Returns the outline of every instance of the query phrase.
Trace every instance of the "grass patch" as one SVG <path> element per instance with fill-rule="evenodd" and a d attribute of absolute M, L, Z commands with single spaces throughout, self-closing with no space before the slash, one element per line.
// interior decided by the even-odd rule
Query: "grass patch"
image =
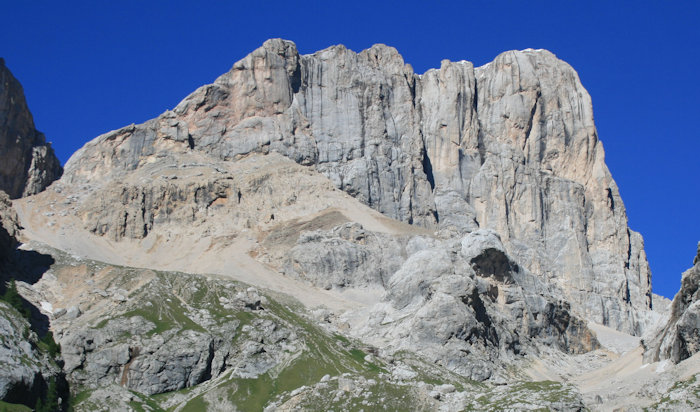
<path fill-rule="evenodd" d="M 199 395 L 188 402 L 181 410 L 183 412 L 199 412 L 207 410 L 207 405 L 203 398 L 203 395 Z M 248 409 L 243 409 L 246 410 Z"/>
<path fill-rule="evenodd" d="M 190 319 L 186 314 L 185 308 L 174 299 L 166 298 L 159 304 L 150 301 L 150 306 L 145 305 L 127 312 L 121 316 L 128 317 L 140 316 L 149 321 L 154 323 L 155 327 L 148 332 L 148 336 L 161 333 L 171 329 L 185 330 L 188 329 L 203 332 L 207 332 L 204 328 Z"/>
<path fill-rule="evenodd" d="M 31 412 L 34 410 L 33 409 L 21 404 L 15 404 L 9 403 L 2 401 L 0 401 L 0 412 Z"/>
<path fill-rule="evenodd" d="M 92 393 L 92 390 L 84 390 L 70 397 L 70 407 L 72 408 L 78 405 L 88 399 L 89 399 Z"/>
<path fill-rule="evenodd" d="M 146 397 L 141 401 L 130 401 L 129 404 L 136 412 L 146 412 L 150 411 L 157 412 L 165 412 L 165 410 L 160 407 L 155 401 L 147 397 Z M 148 409 L 144 408 L 144 404 L 148 406 Z M 201 409 L 204 410 L 206 409 Z"/>

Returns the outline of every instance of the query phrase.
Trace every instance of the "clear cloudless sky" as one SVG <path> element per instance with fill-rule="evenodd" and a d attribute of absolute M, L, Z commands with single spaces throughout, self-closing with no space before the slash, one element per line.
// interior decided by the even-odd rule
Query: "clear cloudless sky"
<path fill-rule="evenodd" d="M 24 1 L 0 0 L 0 55 L 23 86 L 38 129 L 45 133 L 63 163 L 86 142 L 100 134 L 133 123 L 141 123 L 173 107 L 197 87 L 211 82 L 268 38 L 280 37 L 295 41 L 301 53 L 310 53 L 340 43 L 357 52 L 377 42 L 395 46 L 417 73 L 439 66 L 442 59 L 472 61 L 476 66 L 487 63 L 504 50 L 544 47 L 574 66 L 592 97 L 598 132 L 606 150 L 607 163 L 620 188 L 632 228 L 643 233 L 655 292 L 671 298 L 678 290 L 681 273 L 691 266 L 700 234 L 700 2 L 696 1 L 387 1 L 131 1 Z"/>

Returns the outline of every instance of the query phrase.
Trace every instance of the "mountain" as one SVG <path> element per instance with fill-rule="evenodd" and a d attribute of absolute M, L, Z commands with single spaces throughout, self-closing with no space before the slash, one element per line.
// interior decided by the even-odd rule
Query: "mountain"
<path fill-rule="evenodd" d="M 639 335 L 644 331 L 644 312 L 652 306 L 650 276 L 641 236 L 627 227 L 627 216 L 617 188 L 604 162 L 603 149 L 595 129 L 590 98 L 572 68 L 543 49 L 501 53 L 493 62 L 475 69 L 469 62 L 443 62 L 441 68 L 417 76 L 394 49 L 380 44 L 358 54 L 338 45 L 308 56 L 300 56 L 293 42 L 271 39 L 211 84 L 200 88 L 176 107 L 153 120 L 103 135 L 86 145 L 67 161 L 64 183 L 74 185 L 99 185 L 141 169 L 145 164 L 191 151 L 226 162 L 254 153 L 278 153 L 325 175 L 335 186 L 388 217 L 419 226 L 461 234 L 480 228 L 498 231 L 513 257 L 542 278 L 561 287 L 575 310 L 597 322 Z M 132 238 L 143 238 L 156 222 L 150 218 L 125 222 Z M 102 225 L 104 231 L 120 232 L 119 227 Z"/>
<path fill-rule="evenodd" d="M 8 276 L 18 279 L 20 295 L 48 322 L 61 350 L 58 360 L 76 410 L 370 410 L 383 407 L 392 410 L 540 409 L 573 410 L 670 405 L 664 396 L 685 396 L 691 406 L 700 362 L 693 356 L 693 291 L 684 285 L 682 301 L 665 310 L 666 303 L 651 293 L 651 278 L 641 235 L 628 228 L 626 212 L 617 187 L 608 170 L 594 124 L 591 100 L 573 69 L 546 50 L 508 51 L 480 68 L 468 62 L 443 61 L 440 68 L 416 75 L 394 48 L 378 44 L 357 54 L 340 45 L 302 56 L 292 42 L 274 38 L 234 65 L 232 69 L 155 119 L 100 135 L 75 153 L 66 164 L 64 174 L 45 191 L 12 202 L 19 224 L 7 230 Z M 668 367 L 645 354 L 653 335 L 665 327 L 662 340 L 682 339 L 687 350 Z M 24 242 L 16 251 L 11 235 Z"/>
<path fill-rule="evenodd" d="M 35 194 L 43 190 L 52 182 L 60 177 L 62 173 L 62 168 L 49 143 L 47 143 L 43 134 L 35 129 L 33 119 L 26 102 L 22 86 L 5 65 L 4 59 L 0 58 L 0 190 L 4 191 L 12 198 L 16 198 Z"/>

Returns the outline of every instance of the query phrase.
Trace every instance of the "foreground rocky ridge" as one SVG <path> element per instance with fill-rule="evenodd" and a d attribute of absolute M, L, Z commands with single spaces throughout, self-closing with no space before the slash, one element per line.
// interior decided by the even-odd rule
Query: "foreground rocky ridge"
<path fill-rule="evenodd" d="M 21 85 L 5 65 L 4 59 L 0 58 L 0 190 L 4 191 L 12 198 L 27 196 L 38 193 L 62 175 L 62 168 L 49 143 L 47 143 L 43 134 L 35 129 L 33 118 L 28 108 Z"/>
<path fill-rule="evenodd" d="M 0 401 L 21 404 L 31 407 L 35 406 L 37 399 L 46 398 L 48 387 L 52 384 L 59 388 L 52 394 L 68 397 L 60 361 L 56 356 L 53 338 L 41 324 L 41 316 L 36 308 L 27 303 L 18 290 L 17 283 L 24 286 L 22 282 L 15 283 L 15 278 L 26 278 L 27 267 L 35 269 L 37 262 L 20 262 L 21 258 L 16 253 L 20 231 L 17 215 L 7 195 L 0 189 Z"/>
<path fill-rule="evenodd" d="M 409 352 L 393 354 L 342 335 L 329 323 L 319 323 L 296 303 L 281 295 L 268 295 L 246 285 L 223 278 L 122 267 L 73 257 L 39 244 L 31 244 L 34 249 L 55 257 L 56 261 L 38 283 L 25 288 L 26 296 L 52 319 L 52 326 L 63 348 L 64 369 L 74 394 L 72 406 L 75 410 L 185 410 L 189 409 L 302 410 L 378 408 L 393 410 L 457 410 L 508 405 L 521 409 L 577 410 L 584 408 L 581 396 L 573 386 L 554 382 L 526 382 L 511 376 L 514 385 L 507 387 L 474 382 Z"/>
<path fill-rule="evenodd" d="M 590 99 L 573 69 L 545 50 L 508 51 L 479 69 L 466 62 L 443 62 L 441 68 L 417 76 L 394 49 L 380 44 L 358 54 L 338 45 L 311 55 L 301 56 L 292 42 L 271 39 L 211 84 L 197 90 L 174 109 L 142 125 L 130 126 L 99 137 L 77 152 L 66 165 L 65 184 L 97 187 L 153 162 L 195 150 L 221 160 L 234 160 L 252 153 L 278 152 L 327 176 L 334 185 L 393 219 L 459 234 L 486 227 L 499 233 L 509 253 L 530 271 L 559 285 L 577 313 L 624 331 L 641 334 L 649 321 L 645 314 L 651 306 L 650 275 L 640 235 L 628 229 L 624 206 L 604 161 L 603 150 L 594 126 Z"/>

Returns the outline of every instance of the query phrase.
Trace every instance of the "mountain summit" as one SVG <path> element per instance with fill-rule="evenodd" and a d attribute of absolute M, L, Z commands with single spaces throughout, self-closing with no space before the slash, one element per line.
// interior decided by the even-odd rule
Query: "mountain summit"
<path fill-rule="evenodd" d="M 594 126 L 591 100 L 573 69 L 546 50 L 507 51 L 482 67 L 444 60 L 439 68 L 417 75 L 394 48 L 378 44 L 357 54 L 341 45 L 303 56 L 292 42 L 273 38 L 244 58 L 211 84 L 200 87 L 171 110 L 140 125 L 133 124 L 95 138 L 69 158 L 63 176 L 40 194 L 4 203 L 7 249 L 24 240 L 20 250 L 3 253 L 24 297 L 47 320 L 60 348 L 60 359 L 46 358 L 43 382 L 60 372 L 80 402 L 76 409 L 364 410 L 569 409 L 659 406 L 669 392 L 699 406 L 693 381 L 682 387 L 674 383 L 700 372 L 696 340 L 697 276 L 686 275 L 682 292 L 671 306 L 651 293 L 651 278 L 641 235 L 630 229 L 620 193 L 604 161 L 604 151 Z M 16 377 L 0 382 L 9 394 L 23 388 Z M 645 351 L 649 361 L 672 360 L 649 368 L 642 365 Z M 13 324 L 23 324 L 17 313 L 8 312 Z"/>
<path fill-rule="evenodd" d="M 604 153 L 594 125 L 591 100 L 573 69 L 546 50 L 509 51 L 500 55 L 492 62 L 476 69 L 471 63 L 443 61 L 441 67 L 417 76 L 394 48 L 378 44 L 358 54 L 339 45 L 302 57 L 293 42 L 276 39 L 268 41 L 211 84 L 198 89 L 171 111 L 141 125 L 131 126 L 100 136 L 78 151 L 66 165 L 65 183 L 93 185 L 133 173 L 152 162 L 173 158 L 192 151 L 222 161 L 232 161 L 254 153 L 277 153 L 324 174 L 334 186 L 390 218 L 457 236 L 481 228 L 496 231 L 515 260 L 544 280 L 559 286 L 575 311 L 601 324 L 634 334 L 642 334 L 646 324 L 645 312 L 651 309 L 651 282 L 641 236 L 628 228 L 626 212 L 619 191 L 604 162 Z M 125 231 L 141 239 L 157 224 L 151 216 L 135 228 L 103 227 L 107 235 Z"/>

